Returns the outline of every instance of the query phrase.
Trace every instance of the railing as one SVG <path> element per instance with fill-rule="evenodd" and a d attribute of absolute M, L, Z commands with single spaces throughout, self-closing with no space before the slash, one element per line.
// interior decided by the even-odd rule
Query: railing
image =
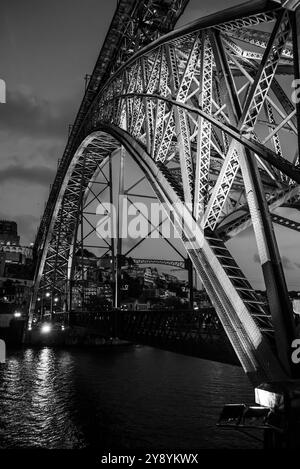
<path fill-rule="evenodd" d="M 108 311 L 98 311 L 86 313 L 71 312 L 70 317 L 70 327 L 85 327 L 87 335 L 94 334 L 106 338 L 117 337 L 124 340 L 128 340 L 134 343 L 147 345 L 201 358 L 238 365 L 239 363 L 219 321 L 214 309 L 210 307 L 197 310 L 163 310 L 129 311 L 116 310 Z"/>

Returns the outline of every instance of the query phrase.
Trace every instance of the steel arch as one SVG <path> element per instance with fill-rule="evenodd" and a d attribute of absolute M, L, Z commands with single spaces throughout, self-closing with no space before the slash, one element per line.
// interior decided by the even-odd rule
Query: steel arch
<path fill-rule="evenodd" d="M 176 227 L 184 227 L 183 238 L 187 251 L 193 262 L 195 268 L 211 298 L 220 318 L 224 328 L 246 372 L 254 383 L 271 380 L 274 375 L 283 378 L 284 374 L 271 350 L 268 340 L 263 335 L 261 331 L 227 276 L 218 258 L 214 253 L 208 241 L 204 237 L 203 231 L 195 224 L 191 215 L 186 209 L 182 201 L 153 161 L 134 139 L 123 130 L 109 126 L 103 126 L 99 131 L 89 136 L 80 147 L 74 159 L 84 161 L 85 155 L 84 149 L 89 149 L 94 140 L 103 142 L 106 134 L 110 134 L 114 137 L 115 141 L 108 137 L 109 143 L 115 149 L 120 141 L 145 173 L 159 199 L 175 216 Z M 58 231 L 53 227 L 54 236 L 51 240 L 51 234 L 49 229 L 48 246 L 44 247 L 45 261 L 40 263 L 39 275 L 41 279 L 47 261 L 45 253 L 52 254 L 51 244 L 57 245 L 57 237 L 67 239 L 67 231 L 59 232 L 60 218 L 58 216 Z M 62 261 L 58 270 L 62 274 L 59 279 L 56 272 L 56 288 L 67 285 L 67 263 L 70 250 L 70 243 L 65 246 L 61 245 L 60 250 L 65 249 L 64 255 L 60 254 Z M 44 288 L 51 288 L 51 269 L 43 274 L 47 283 L 47 273 L 49 283 L 43 284 Z M 57 211 L 63 214 L 65 210 L 63 201 L 61 199 L 57 204 Z M 38 279 L 36 279 L 36 296 L 38 293 Z M 69 237 L 73 233 L 73 229 L 69 223 L 70 232 Z M 66 186 L 64 196 L 68 195 Z M 206 265 L 207 274 L 202 267 Z M 216 282 L 220 287 L 215 290 Z M 239 311 L 239 316 L 235 317 L 237 310 Z M 195 241 L 188 241 L 195 236 Z M 73 185 L 72 177 L 70 178 L 71 186 Z M 212 242 L 218 242 L 217 238 Z"/>
<path fill-rule="evenodd" d="M 284 158 L 281 146 L 282 133 L 288 129 L 298 141 L 299 105 L 292 103 L 277 79 L 282 66 L 298 80 L 299 74 L 296 15 L 274 2 L 255 1 L 249 6 L 223 12 L 195 22 L 160 38 L 136 53 L 112 75 L 94 98 L 72 142 L 72 150 L 62 162 L 57 178 L 56 188 L 36 246 L 41 253 L 35 282 L 36 286 L 31 308 L 32 313 L 41 278 L 45 286 L 56 284 L 57 289 L 66 278 L 66 267 L 69 262 L 70 237 L 75 228 L 74 209 L 96 169 L 121 143 L 143 170 L 159 198 L 175 216 L 177 229 L 183 226 L 182 235 L 184 244 L 197 272 L 210 295 L 225 330 L 245 370 L 254 382 L 291 377 L 290 346 L 295 334 L 292 313 L 269 210 L 271 204 L 294 191 L 300 181 L 299 159 Z M 230 216 L 232 229 L 236 229 L 239 218 L 245 226 L 245 216 L 252 220 L 268 293 L 269 310 L 256 294 L 218 235 Z M 272 23 L 272 33 L 263 35 L 256 31 L 251 40 L 252 27 L 263 23 Z M 263 49 L 263 53 L 242 48 L 241 42 Z M 266 120 L 260 128 L 260 117 Z"/>

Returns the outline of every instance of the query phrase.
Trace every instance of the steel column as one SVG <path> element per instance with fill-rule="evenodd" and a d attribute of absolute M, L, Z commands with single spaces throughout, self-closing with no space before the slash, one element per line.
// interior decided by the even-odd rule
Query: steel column
<path fill-rule="evenodd" d="M 121 273 L 122 251 L 122 240 L 123 236 L 122 229 L 123 212 L 124 190 L 124 180 L 125 150 L 122 146 L 120 152 L 119 175 L 119 189 L 118 196 L 117 219 L 117 227 L 116 231 L 117 237 L 117 252 L 116 259 L 113 263 L 115 270 L 115 306 L 117 309 L 120 305 L 120 293 Z"/>

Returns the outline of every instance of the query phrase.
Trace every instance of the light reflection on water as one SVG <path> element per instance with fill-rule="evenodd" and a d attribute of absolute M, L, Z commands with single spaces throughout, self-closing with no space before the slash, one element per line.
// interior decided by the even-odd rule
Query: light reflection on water
<path fill-rule="evenodd" d="M 0 448 L 46 447 L 51 448 L 121 447 L 130 448 L 164 449 L 169 448 L 184 449 L 238 447 L 254 447 L 254 442 L 238 434 L 218 429 L 214 426 L 225 403 L 252 403 L 253 393 L 241 369 L 145 347 L 137 348 L 132 347 L 113 351 L 81 350 L 27 349 L 9 353 L 6 365 L 0 365 Z"/>

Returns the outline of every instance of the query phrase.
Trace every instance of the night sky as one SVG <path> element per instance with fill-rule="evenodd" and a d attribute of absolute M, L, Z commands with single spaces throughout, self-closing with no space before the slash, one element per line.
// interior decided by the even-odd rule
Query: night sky
<path fill-rule="evenodd" d="M 7 87 L 7 104 L 0 104 L 0 188 L 0 218 L 17 220 L 22 244 L 27 244 L 34 241 L 36 232 L 49 192 L 49 187 L 55 176 L 58 160 L 61 156 L 66 142 L 69 124 L 73 122 L 84 91 L 84 76 L 92 71 L 111 20 L 117 2 L 105 0 L 55 0 L 49 2 L 45 0 L 27 0 L 23 2 L 16 0 L 2 0 L 0 22 L 0 78 L 5 80 Z M 275 228 L 282 249 L 284 264 L 290 288 L 300 288 L 300 255 L 298 245 L 299 233 L 291 233 L 283 228 Z M 251 230 L 247 230 L 230 244 L 234 252 L 240 252 L 238 259 L 255 288 L 262 286 L 258 267 L 256 249 Z M 202 1 L 192 0 L 179 24 L 184 24 L 206 14 L 241 2 L 216 0 Z M 246 244 L 251 260 L 243 258 Z M 295 219 L 300 217 L 290 211 Z"/>

